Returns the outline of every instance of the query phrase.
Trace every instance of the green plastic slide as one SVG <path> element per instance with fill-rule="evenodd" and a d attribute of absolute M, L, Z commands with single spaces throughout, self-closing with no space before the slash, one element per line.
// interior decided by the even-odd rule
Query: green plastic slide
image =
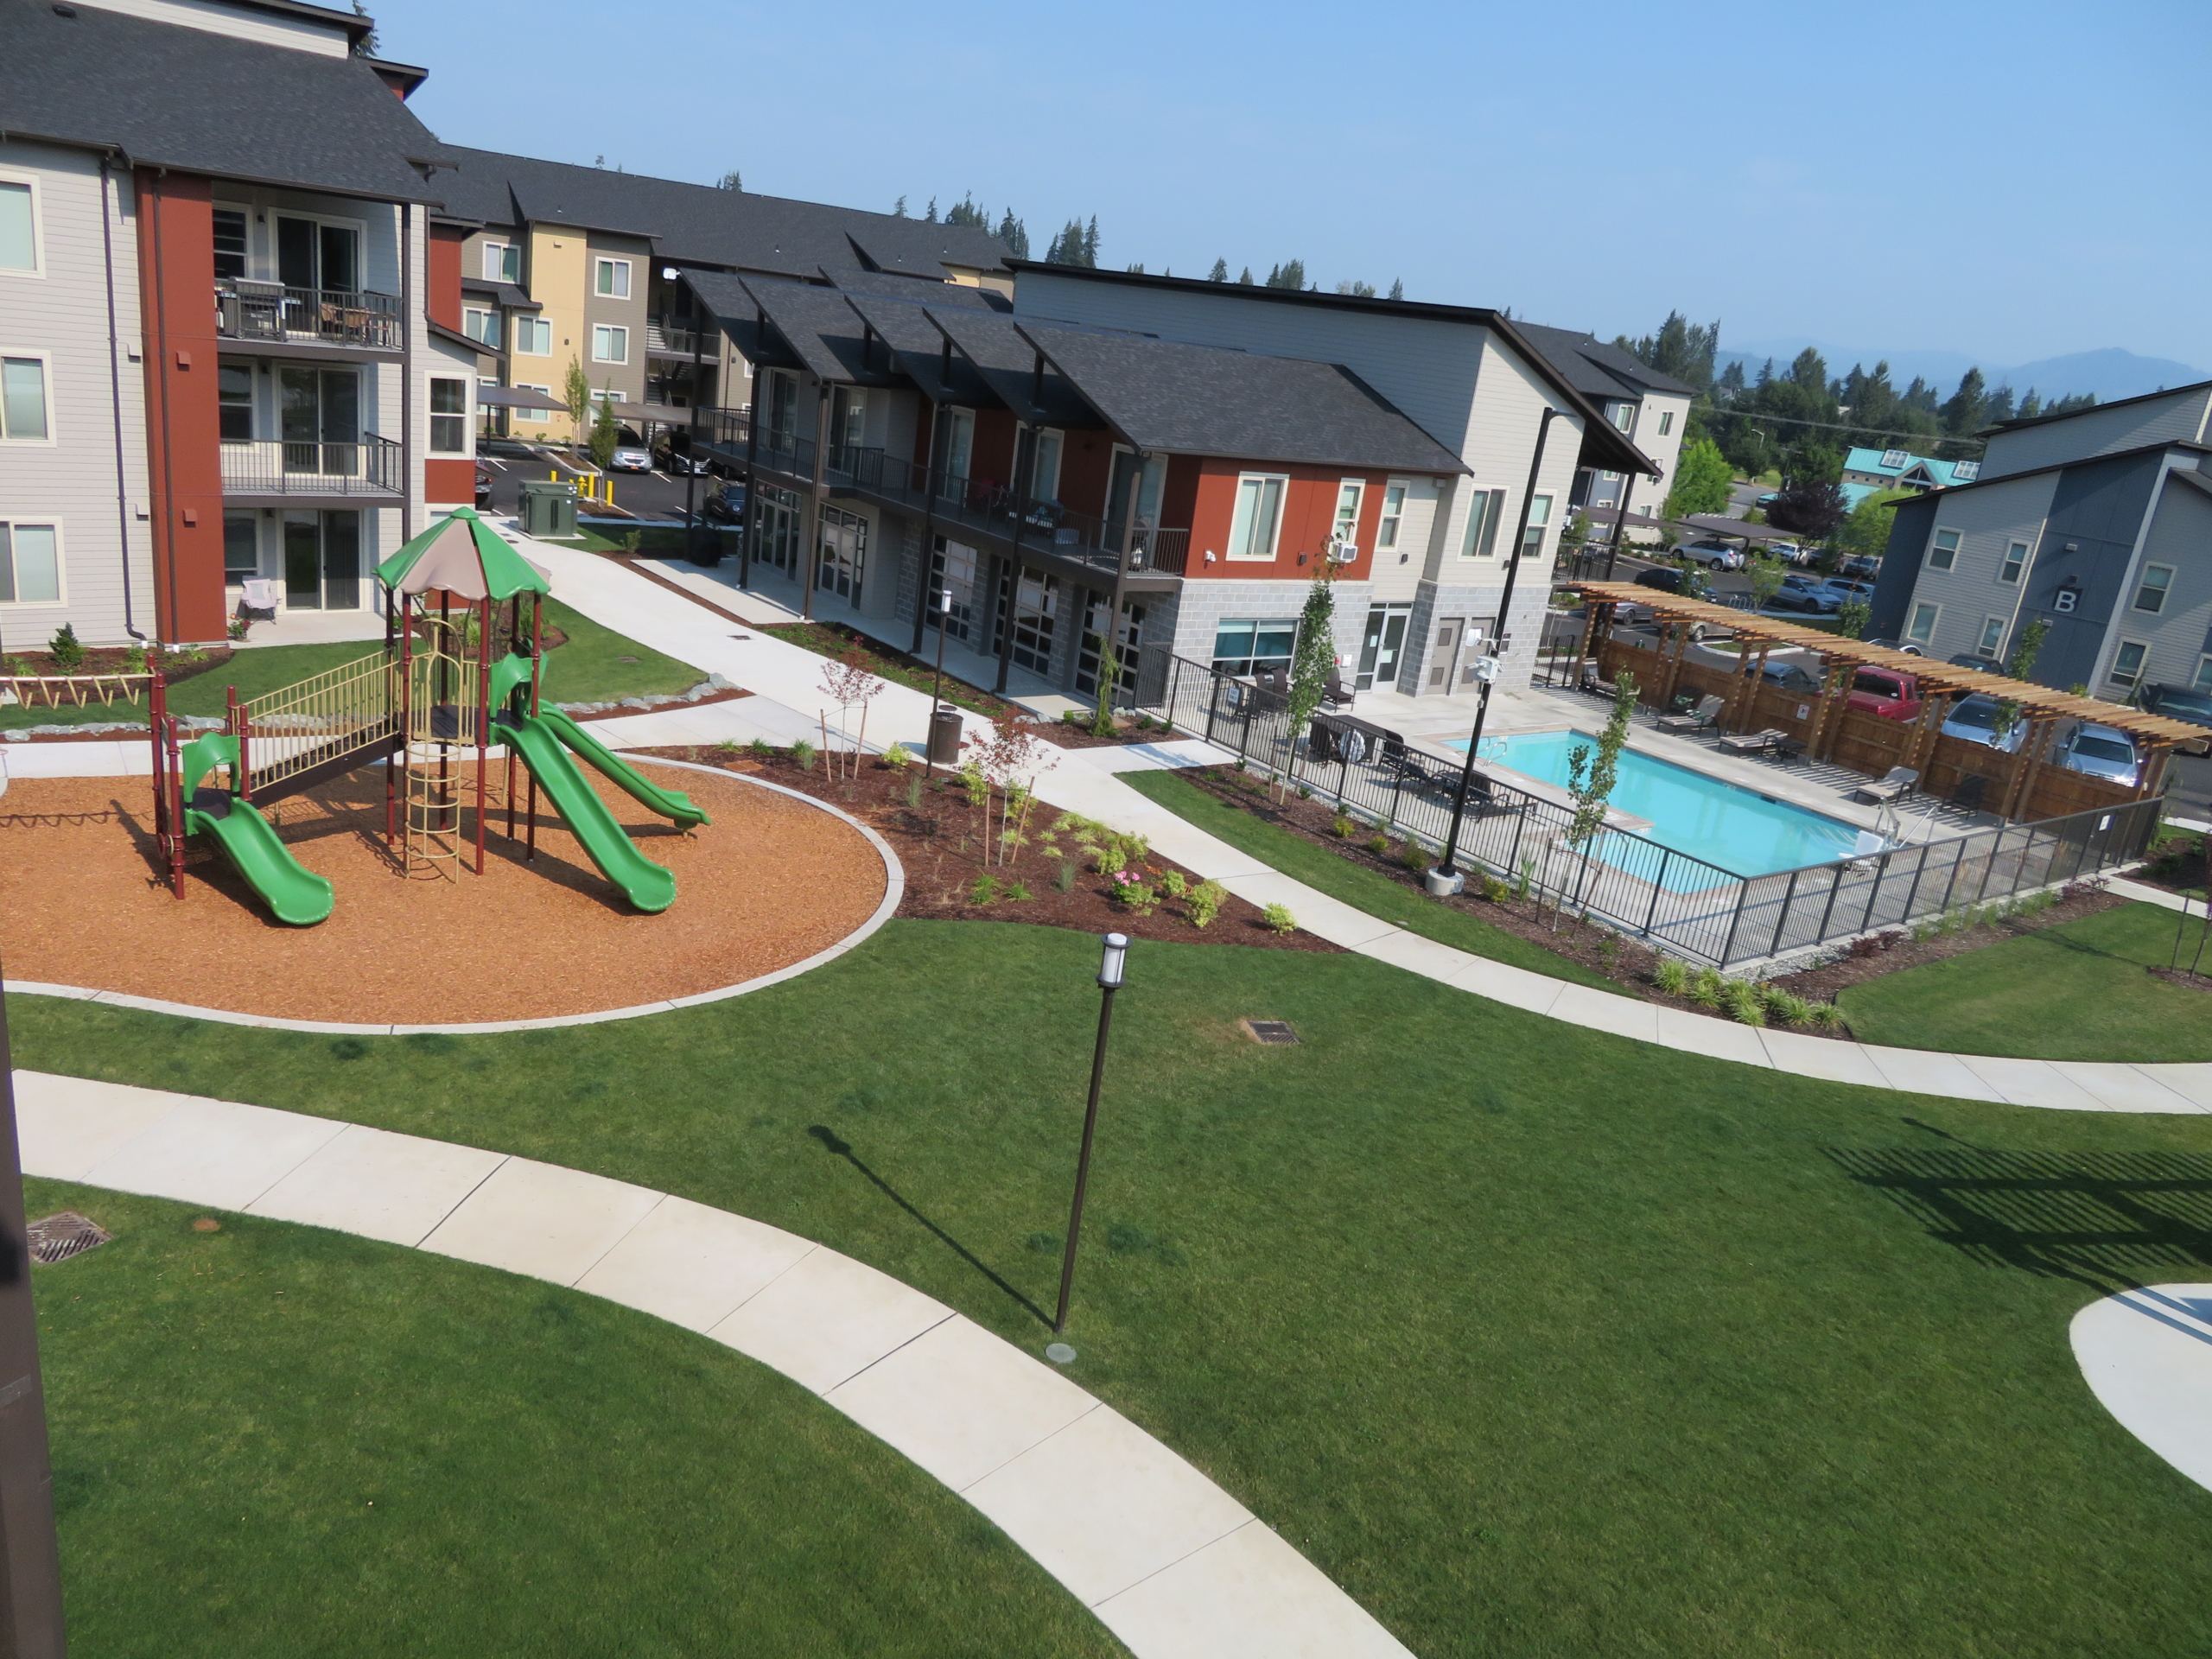
<path fill-rule="evenodd" d="M 649 810 L 686 828 L 710 823 L 709 817 L 682 792 L 661 789 L 604 746 L 584 728 L 558 710 L 545 708 L 537 719 L 563 743 Z"/>
<path fill-rule="evenodd" d="M 677 896 L 674 874 L 643 856 L 562 744 L 562 741 L 545 720 L 518 719 L 508 714 L 499 718 L 500 734 L 523 760 L 563 820 L 601 870 L 641 912 L 658 912 L 668 908 Z"/>
<path fill-rule="evenodd" d="M 304 868 L 289 852 L 267 821 L 253 808 L 225 791 L 199 788 L 200 780 L 217 766 L 236 763 L 237 739 L 226 735 L 213 735 L 194 740 L 183 754 L 186 834 L 205 836 L 216 845 L 279 921 L 301 927 L 325 921 L 333 910 L 334 889 L 329 880 Z"/>

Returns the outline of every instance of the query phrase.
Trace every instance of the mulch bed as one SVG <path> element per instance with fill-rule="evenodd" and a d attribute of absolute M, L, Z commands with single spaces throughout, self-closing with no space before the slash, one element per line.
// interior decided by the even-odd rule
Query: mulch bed
<path fill-rule="evenodd" d="M 321 925 L 296 929 L 276 923 L 220 855 L 190 842 L 184 897 L 175 898 L 157 871 L 147 780 L 111 778 L 16 780 L 0 802 L 0 951 L 13 978 L 96 988 L 243 1013 L 353 1023 L 431 1024 L 551 1017 L 622 1007 L 717 989 L 801 961 L 851 934 L 880 904 L 887 880 L 880 854 L 854 830 L 805 804 L 735 779 L 652 766 L 657 781 L 689 793 L 714 822 L 687 836 L 591 772 L 594 787 L 645 855 L 676 873 L 678 897 L 658 916 L 635 912 L 541 802 L 535 861 L 527 863 L 496 802 L 488 816 L 485 874 L 404 874 L 386 845 L 384 769 L 372 766 L 272 806 L 268 814 L 297 860 L 335 886 L 335 909 Z M 473 798 L 463 824 L 474 838 Z"/>
<path fill-rule="evenodd" d="M 2056 905 L 2038 912 L 1920 942 L 1897 930 L 1862 942 L 1857 952 L 1827 966 L 1765 982 L 1812 1001 L 1830 1001 L 1844 988 L 2108 910 L 2128 901 L 2091 886 L 2076 883 Z M 1651 982 L 1661 957 L 1640 943 L 1518 898 L 1484 899 L 1470 893 L 1438 901 L 1586 968 L 1650 1002 L 1714 1018 L 1729 1017 L 1702 1004 L 1663 994 Z M 1378 854 L 1367 844 L 1381 832 L 1357 820 L 1349 839 L 1334 834 L 1334 804 L 1295 795 L 1279 804 L 1260 777 L 1223 766 L 1182 771 L 1178 775 L 1211 795 L 1427 896 L 1421 874 L 1434 860 L 1426 850 L 1417 855 L 1418 868 L 1409 868 L 1404 854 L 1408 843 L 1388 836 L 1389 850 Z M 1805 1029 L 1803 1034 L 1850 1039 L 1847 1029 Z"/>
<path fill-rule="evenodd" d="M 919 765 L 894 770 L 875 757 L 862 757 L 850 776 L 836 776 L 831 767 L 851 768 L 849 756 L 818 756 L 804 770 L 780 751 L 767 757 L 703 746 L 651 748 L 641 753 L 756 775 L 833 804 L 876 830 L 896 851 L 907 879 L 898 915 L 919 918 L 1018 921 L 1099 933 L 1117 931 L 1138 938 L 1335 953 L 1341 949 L 1301 929 L 1281 935 L 1268 925 L 1259 908 L 1232 894 L 1226 898 L 1215 921 L 1203 931 L 1191 924 L 1184 902 L 1166 896 L 1149 914 L 1137 912 L 1113 899 L 1110 884 L 1061 836 L 1057 857 L 1044 851 L 1045 830 L 1059 817 L 1058 810 L 1039 804 L 1032 818 L 1029 844 L 1017 849 L 1007 862 L 985 861 L 980 810 L 970 807 L 964 789 L 942 768 L 920 788 L 918 806 L 906 805 L 910 782 L 922 777 Z M 1201 879 L 1166 859 L 1147 859 L 1147 870 L 1179 874 L 1194 887 Z M 987 874 L 997 883 L 1002 896 L 978 903 L 974 884 Z M 1058 888 L 1065 868 L 1072 868 L 1076 879 L 1065 892 Z M 1005 898 L 1003 889 L 1018 883 L 1030 896 Z"/>
<path fill-rule="evenodd" d="M 2147 863 L 2130 875 L 2131 880 L 2180 894 L 2194 895 L 2205 890 L 2209 874 L 2212 875 L 2212 858 L 2208 858 L 2207 837 L 2197 833 L 2183 832 L 2171 835 L 2151 847 Z"/>
<path fill-rule="evenodd" d="M 2212 976 L 2184 969 L 2164 969 L 2153 966 L 2146 969 L 2152 976 L 2180 988 L 2199 991 L 2212 992 Z"/>

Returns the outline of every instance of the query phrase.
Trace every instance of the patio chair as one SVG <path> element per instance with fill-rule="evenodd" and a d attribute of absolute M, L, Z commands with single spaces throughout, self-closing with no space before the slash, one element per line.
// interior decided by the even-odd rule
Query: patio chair
<path fill-rule="evenodd" d="M 1803 740 L 1785 735 L 1777 739 L 1772 747 L 1772 752 L 1777 759 L 1789 762 L 1798 761 L 1806 754 L 1808 746 Z"/>
<path fill-rule="evenodd" d="M 1598 664 L 1594 661 L 1585 663 L 1578 690 L 1611 702 L 1618 696 L 1618 683 L 1603 678 Z"/>
<path fill-rule="evenodd" d="M 1853 791 L 1851 799 L 1863 804 L 1883 804 L 1892 803 L 1911 790 L 1918 781 L 1921 773 L 1916 769 L 1900 766 L 1893 768 L 1881 779 L 1862 785 Z"/>
<path fill-rule="evenodd" d="M 1689 714 L 1662 716 L 1656 723 L 1660 730 L 1669 732 L 1685 732 L 1706 729 L 1713 725 L 1724 706 L 1722 698 L 1715 695 L 1708 695 L 1701 699 Z"/>
<path fill-rule="evenodd" d="M 1961 780 L 1951 798 L 1952 804 L 1962 810 L 1978 811 L 1982 810 L 1985 794 L 1990 780 L 1981 775 L 1968 775 Z"/>
<path fill-rule="evenodd" d="M 1719 740 L 1719 747 L 1730 752 L 1747 755 L 1756 755 L 1771 752 L 1789 734 L 1781 728 L 1766 728 L 1756 733 L 1724 735 Z"/>

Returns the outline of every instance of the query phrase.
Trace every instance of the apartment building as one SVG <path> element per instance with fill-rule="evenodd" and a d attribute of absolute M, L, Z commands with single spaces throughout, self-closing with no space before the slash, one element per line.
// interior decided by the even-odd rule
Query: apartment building
<path fill-rule="evenodd" d="M 2212 381 L 2066 414 L 2007 423 L 1992 430 L 1978 477 L 1899 504 L 1872 607 L 1873 632 L 1910 641 L 1932 656 L 1972 655 L 1993 663 L 2006 660 L 2023 626 L 2036 618 L 2050 625 L 2031 677 L 2052 687 L 2083 686 L 2093 696 L 2125 702 L 2157 683 L 2212 690 Z"/>
<path fill-rule="evenodd" d="M 359 609 L 374 602 L 368 570 L 423 522 L 429 500 L 470 499 L 473 350 L 429 315 L 427 249 L 440 147 L 403 101 L 422 73 L 361 55 L 368 19 L 289 0 L 134 0 L 125 10 L 0 0 L 0 336 L 7 379 L 0 448 L 0 635 L 39 644 L 67 621 L 86 643 L 219 640 L 246 581 L 270 582 L 283 611 Z"/>
<path fill-rule="evenodd" d="M 1515 328 L 1617 429 L 1633 442 L 1659 471 L 1656 480 L 1614 466 L 1593 464 L 1578 469 L 1569 506 L 1638 509 L 1655 513 L 1672 489 L 1694 388 L 1647 366 L 1632 353 L 1587 334 L 1521 322 Z"/>
<path fill-rule="evenodd" d="M 467 313 L 461 328 L 484 347 L 477 366 L 486 407 L 506 410 L 494 423 L 511 435 L 569 441 L 575 429 L 562 402 L 571 362 L 582 367 L 595 398 L 613 403 L 625 424 L 676 423 L 692 408 L 741 410 L 752 404 L 752 366 L 725 334 L 692 312 L 690 291 L 669 272 L 693 270 L 822 283 L 839 274 L 959 286 L 1004 295 L 1013 286 L 1003 244 L 977 230 L 487 151 L 454 148 L 456 173 L 440 176 L 447 211 L 476 225 L 461 244 L 461 270 Z"/>
<path fill-rule="evenodd" d="M 1869 495 L 1887 490 L 1916 493 L 1974 482 L 1980 475 L 1980 462 L 1967 461 L 1955 461 L 1918 455 L 1900 448 L 1878 449 L 1853 446 L 1848 451 L 1840 473 L 1840 482 L 1847 504 L 1854 507 Z"/>
<path fill-rule="evenodd" d="M 1502 640 L 1507 682 L 1525 681 L 1532 669 L 1548 590 L 1548 564 L 1579 475 L 1590 469 L 1652 475 L 1663 470 L 1509 319 L 1490 309 L 1287 290 L 1015 262 L 1014 318 L 1024 326 L 1060 323 L 1335 365 L 1441 445 L 1460 466 L 1452 476 L 1408 477 L 1391 544 L 1370 561 L 1365 616 L 1352 663 L 1359 687 L 1433 696 L 1463 690 L 1471 658 Z M 1512 616 L 1499 616 L 1506 569 L 1516 556 L 1535 562 L 1535 578 L 1516 583 Z M 1520 547 L 1510 545 L 1527 507 Z M 1280 627 L 1283 613 L 1262 620 Z"/>
<path fill-rule="evenodd" d="M 1427 538 L 1436 501 L 1466 469 L 1451 452 L 1342 365 L 1018 319 L 980 289 L 868 275 L 859 290 L 693 270 L 683 280 L 759 373 L 747 457 L 752 480 L 751 581 L 789 587 L 800 605 L 928 652 L 944 641 L 993 662 L 998 689 L 1096 695 L 1107 645 L 1127 669 L 1161 674 L 1175 655 L 1244 675 L 1288 665 L 1303 599 L 1324 569 L 1340 583 L 1338 653 L 1356 656 L 1376 571 Z"/>

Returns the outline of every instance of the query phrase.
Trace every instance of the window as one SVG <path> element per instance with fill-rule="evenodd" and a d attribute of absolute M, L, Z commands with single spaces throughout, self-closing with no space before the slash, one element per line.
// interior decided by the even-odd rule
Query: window
<path fill-rule="evenodd" d="M 625 326 L 597 325 L 593 327 L 593 357 L 595 361 L 613 363 L 627 363 L 627 329 Z"/>
<path fill-rule="evenodd" d="M 252 363 L 223 359 L 219 365 L 218 383 L 220 442 L 245 443 L 254 440 L 254 371 Z"/>
<path fill-rule="evenodd" d="M 520 283 L 520 248 L 512 245 L 487 241 L 482 247 L 483 259 L 482 275 L 485 280 L 515 284 Z"/>
<path fill-rule="evenodd" d="M 1031 478 L 1028 493 L 1031 499 L 1044 502 L 1057 501 L 1064 448 L 1064 435 L 1058 431 L 1041 430 L 1036 435 Z"/>
<path fill-rule="evenodd" d="M 2112 684 L 2132 690 L 2142 679 L 2148 647 L 2146 643 L 2139 641 L 2122 641 L 2107 677 Z"/>
<path fill-rule="evenodd" d="M 1916 605 L 1907 632 L 1909 639 L 1926 646 L 1930 641 L 1940 614 L 1941 606 L 1923 602 Z"/>
<path fill-rule="evenodd" d="M 516 354 L 550 356 L 552 352 L 552 326 L 550 321 L 540 317 L 518 315 L 512 319 L 514 335 L 512 349 Z"/>
<path fill-rule="evenodd" d="M 236 280 L 246 277 L 249 247 L 246 213 L 244 209 L 217 207 L 213 210 L 213 230 L 214 274 L 219 280 Z"/>
<path fill-rule="evenodd" d="M 1522 556 L 1529 556 L 1541 552 L 1553 505 L 1553 497 L 1548 494 L 1536 494 L 1531 499 L 1529 523 L 1523 535 L 1522 551 Z"/>
<path fill-rule="evenodd" d="M 1365 486 L 1363 480 L 1345 480 L 1341 481 L 1332 533 L 1333 539 L 1339 543 L 1356 544 L 1358 537 L 1358 523 Z"/>
<path fill-rule="evenodd" d="M 1278 475 L 1243 474 L 1239 478 L 1227 552 L 1230 560 L 1271 561 L 1276 556 L 1282 504 L 1287 479 Z"/>
<path fill-rule="evenodd" d="M 61 601 L 61 570 L 56 525 L 0 522 L 0 603 L 52 604 Z"/>
<path fill-rule="evenodd" d="M 2212 691 L 2212 654 L 2201 658 L 2192 684 L 2192 689 L 2201 692 Z"/>
<path fill-rule="evenodd" d="M 257 517 L 251 511 L 232 511 L 225 513 L 225 579 L 226 585 L 236 586 L 259 575 L 257 527 Z"/>
<path fill-rule="evenodd" d="M 1604 481 L 1611 483 L 1618 481 L 1621 475 L 1617 470 L 1602 470 L 1599 475 Z"/>
<path fill-rule="evenodd" d="M 1929 569 L 1948 570 L 1954 567 L 1961 540 L 1961 533 L 1954 530 L 1937 530 L 1935 534 L 1928 558 Z"/>
<path fill-rule="evenodd" d="M 1502 511 L 1504 492 L 1501 490 L 1475 492 L 1472 495 L 1461 554 L 1463 557 L 1491 557 L 1494 555 L 1497 521 Z"/>
<path fill-rule="evenodd" d="M 2008 624 L 2008 619 L 1999 614 L 1986 617 L 1974 649 L 1977 655 L 1992 661 L 1999 661 Z"/>
<path fill-rule="evenodd" d="M 856 607 L 861 604 L 866 563 L 868 522 L 864 517 L 826 505 L 821 511 L 821 541 L 817 569 L 817 588 L 845 598 Z"/>
<path fill-rule="evenodd" d="M 1387 486 L 1378 524 L 1376 543 L 1379 551 L 1396 549 L 1402 520 L 1404 505 L 1408 486 L 1405 482 L 1393 480 Z"/>
<path fill-rule="evenodd" d="M 1670 435 L 1675 416 L 1674 412 L 1668 411 L 1661 413 L 1657 429 L 1659 436 L 1665 436 Z"/>
<path fill-rule="evenodd" d="M 41 270 L 36 228 L 36 201 L 31 182 L 0 180 L 0 270 L 35 274 Z"/>
<path fill-rule="evenodd" d="M 2162 611 L 2170 590 L 2174 574 L 2174 567 L 2153 564 L 2145 567 L 2134 598 L 2133 608 L 2137 611 L 2154 614 Z"/>
<path fill-rule="evenodd" d="M 13 442 L 42 442 L 49 440 L 45 361 L 38 357 L 0 357 L 0 439 Z"/>
<path fill-rule="evenodd" d="M 510 429 L 518 427 L 525 427 L 534 431 L 543 431 L 550 419 L 554 418 L 559 411 L 543 409 L 512 410 L 510 419 Z M 524 385 L 515 382 L 515 389 L 535 391 L 550 400 L 554 396 L 551 387 L 543 385 Z"/>
<path fill-rule="evenodd" d="M 1217 671 L 1233 675 L 1247 675 L 1264 670 L 1287 667 L 1292 658 L 1297 626 L 1295 619 L 1274 620 L 1224 620 L 1217 624 L 1212 666 Z"/>
<path fill-rule="evenodd" d="M 1014 594 L 1011 662 L 1038 675 L 1050 676 L 1061 588 L 1058 576 L 1022 570 Z"/>
<path fill-rule="evenodd" d="M 594 292 L 601 297 L 626 298 L 630 297 L 632 262 L 628 260 L 601 257 L 595 261 Z"/>
<path fill-rule="evenodd" d="M 460 454 L 467 453 L 467 390 L 465 379 L 435 378 L 429 380 L 429 449 L 434 454 Z"/>
<path fill-rule="evenodd" d="M 1999 572 L 1999 580 L 2007 583 L 2018 583 L 2021 577 L 2029 551 L 2029 543 L 2018 540 L 2009 543 Z"/>
<path fill-rule="evenodd" d="M 1624 433 L 1632 433 L 1635 423 L 1636 409 L 1635 404 L 1624 402 L 1615 404 L 1611 412 L 1612 423 Z"/>
<path fill-rule="evenodd" d="M 464 311 L 464 332 L 470 338 L 494 350 L 500 349 L 502 332 L 499 313 L 496 309 L 481 308 L 467 308 Z"/>

